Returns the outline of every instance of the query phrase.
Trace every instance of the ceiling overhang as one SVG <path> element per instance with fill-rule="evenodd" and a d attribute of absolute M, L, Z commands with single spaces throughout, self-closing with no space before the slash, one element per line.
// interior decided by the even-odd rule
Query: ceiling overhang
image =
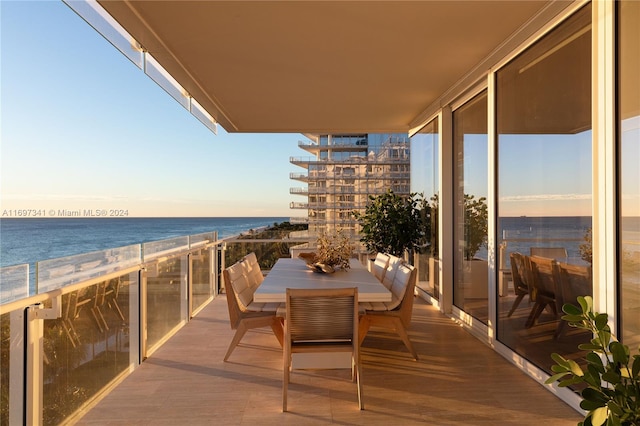
<path fill-rule="evenodd" d="M 151 1 L 109 0 L 98 3 L 198 101 L 227 132 L 280 132 L 313 133 L 407 132 L 416 120 L 458 82 L 481 64 L 507 40 L 553 3 L 545 0 L 527 1 L 299 1 Z"/>

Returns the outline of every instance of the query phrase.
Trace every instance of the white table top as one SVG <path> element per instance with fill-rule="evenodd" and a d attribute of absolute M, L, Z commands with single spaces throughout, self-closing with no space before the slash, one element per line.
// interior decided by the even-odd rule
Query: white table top
<path fill-rule="evenodd" d="M 346 270 L 339 269 L 329 274 L 312 272 L 301 259 L 280 258 L 254 293 L 254 302 L 277 302 L 284 303 L 286 299 L 286 288 L 308 289 L 321 288 L 335 288 L 358 287 L 358 300 L 362 302 L 391 302 L 391 292 L 380 283 L 375 276 L 362 266 L 358 260 L 352 259 L 350 269 Z"/>

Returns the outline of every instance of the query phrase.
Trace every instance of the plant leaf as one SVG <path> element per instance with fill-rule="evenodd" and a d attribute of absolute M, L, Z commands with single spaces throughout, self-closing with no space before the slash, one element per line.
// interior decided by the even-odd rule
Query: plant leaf
<path fill-rule="evenodd" d="M 606 407 L 602 407 L 595 409 L 591 414 L 591 420 L 593 425 L 596 426 L 600 426 L 606 422 L 608 415 L 608 408 Z"/>
<path fill-rule="evenodd" d="M 635 379 L 640 377 L 640 355 L 634 355 L 634 360 L 632 366 L 632 375 Z"/>
<path fill-rule="evenodd" d="M 590 401 L 594 402 L 598 402 L 600 404 L 597 406 L 603 406 L 608 402 L 609 398 L 604 394 L 600 391 L 593 388 L 587 388 L 582 391 L 582 395 L 584 399 Z"/>
<path fill-rule="evenodd" d="M 604 404 L 600 402 L 587 400 L 588 399 L 583 399 L 580 403 L 580 407 L 585 410 L 587 411 L 591 411 L 596 409 L 602 407 Z"/>
<path fill-rule="evenodd" d="M 622 364 L 626 366 L 629 360 L 629 351 L 627 347 L 619 342 L 615 341 L 610 344 L 609 348 L 613 356 L 614 361 L 618 363 Z"/>
<path fill-rule="evenodd" d="M 563 372 L 561 373 L 555 374 L 548 378 L 545 382 L 545 384 L 549 384 L 553 383 L 559 379 L 570 373 L 567 372 Z"/>
<path fill-rule="evenodd" d="M 613 371 L 608 371 L 602 375 L 602 380 L 615 385 L 616 384 L 620 383 L 621 379 L 620 380 L 620 375 Z"/>
<path fill-rule="evenodd" d="M 608 315 L 606 314 L 598 314 L 595 319 L 595 324 L 597 329 L 600 330 L 604 330 L 607 325 L 608 319 Z"/>
<path fill-rule="evenodd" d="M 575 316 L 579 318 L 578 320 L 582 320 L 582 311 L 578 307 L 573 304 L 569 303 L 567 303 L 563 305 L 562 310 L 569 316 Z"/>
<path fill-rule="evenodd" d="M 580 366 L 574 361 L 572 360 L 567 360 L 570 369 L 573 374 L 580 377 L 584 376 L 584 373 Z"/>

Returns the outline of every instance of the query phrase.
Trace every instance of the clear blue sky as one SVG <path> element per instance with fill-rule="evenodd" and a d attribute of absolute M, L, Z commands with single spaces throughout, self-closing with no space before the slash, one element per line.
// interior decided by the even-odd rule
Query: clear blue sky
<path fill-rule="evenodd" d="M 288 188 L 304 185 L 289 179 L 289 173 L 305 171 L 289 163 L 290 156 L 309 156 L 296 145 L 305 137 L 300 134 L 229 134 L 219 125 L 218 135 L 214 135 L 63 3 L 59 1 L 0 1 L 1 27 L 1 71 L 0 214 L 23 208 L 57 214 L 59 210 L 123 209 L 130 216 L 300 216 L 307 212 L 289 209 L 290 201 L 304 201 L 304 197 L 291 195 Z M 499 183 L 501 216 L 591 215 L 591 133 L 584 132 L 579 135 L 542 138 L 522 135 L 501 137 L 500 161 L 502 179 Z M 640 207 L 638 196 L 637 145 L 630 144 L 622 161 L 624 192 L 623 215 L 636 215 Z M 479 196 L 485 195 L 486 177 L 467 172 L 465 187 Z M 629 140 L 637 140 L 640 122 L 636 116 L 626 124 Z M 544 179 L 529 179 L 541 169 L 545 170 Z"/>
<path fill-rule="evenodd" d="M 303 185 L 289 179 L 289 173 L 304 170 L 289 163 L 289 157 L 310 155 L 296 146 L 305 137 L 300 134 L 229 134 L 218 125 L 218 136 L 212 133 L 63 3 L 59 1 L 2 1 L 1 6 L 1 119 L 0 172 L 1 210 L 24 209 L 43 209 L 49 212 L 64 209 L 127 209 L 129 216 L 298 216 L 307 212 L 289 209 L 290 201 L 305 201 L 302 197 L 289 194 L 289 188 Z"/>

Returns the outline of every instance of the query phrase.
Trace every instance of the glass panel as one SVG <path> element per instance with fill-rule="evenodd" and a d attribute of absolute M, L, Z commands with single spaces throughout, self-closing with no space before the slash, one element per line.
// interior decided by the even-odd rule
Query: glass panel
<path fill-rule="evenodd" d="M 158 257 L 169 255 L 173 252 L 176 252 L 180 250 L 186 250 L 190 248 L 189 236 L 183 236 L 174 238 L 145 243 L 142 246 L 143 260 L 148 261 Z"/>
<path fill-rule="evenodd" d="M 589 334 L 577 329 L 562 328 L 561 304 L 573 302 L 579 294 L 592 294 L 591 273 L 589 259 L 590 247 L 592 187 L 591 76 L 591 6 L 587 5 L 516 58 L 497 73 L 496 98 L 497 113 L 498 209 L 497 238 L 498 252 L 498 339 L 503 343 L 550 374 L 551 353 L 556 352 L 578 361 L 584 354 L 576 347 L 591 340 Z M 580 273 L 558 279 L 551 273 L 552 266 L 541 266 L 538 274 L 525 260 L 537 248 L 546 248 L 542 256 L 582 268 Z M 513 253 L 521 253 L 525 258 L 523 262 L 510 261 Z"/>
<path fill-rule="evenodd" d="M 207 127 L 215 134 L 217 134 L 217 123 L 213 118 L 195 99 L 191 98 L 190 108 L 190 112 L 202 123 Z"/>
<path fill-rule="evenodd" d="M 146 74 L 187 110 L 189 110 L 190 99 L 187 93 L 182 87 L 149 53 L 144 54 L 145 65 L 144 70 Z"/>
<path fill-rule="evenodd" d="M 205 233 L 194 235 L 189 236 L 189 247 L 194 248 L 217 240 L 217 232 L 208 232 Z"/>
<path fill-rule="evenodd" d="M 29 264 L 22 264 L 18 265 L 0 268 L 0 304 L 19 299 L 29 297 Z"/>
<path fill-rule="evenodd" d="M 43 416 L 45 425 L 59 424 L 107 385 L 121 373 L 130 368 L 130 349 L 132 345 L 130 331 L 130 318 L 137 318 L 136 304 L 130 304 L 130 293 L 138 287 L 138 272 L 105 281 L 62 296 L 62 318 L 44 321 L 44 353 L 45 361 L 43 367 L 44 384 L 43 395 Z"/>
<path fill-rule="evenodd" d="M 11 329 L 11 313 L 6 313 L 1 315 L 0 316 L 0 365 L 2 368 L 2 373 L 0 376 L 0 425 L 9 425 L 9 390 L 11 370 L 10 355 Z"/>
<path fill-rule="evenodd" d="M 213 296 L 213 288 L 211 280 L 212 273 L 211 268 L 211 249 L 207 248 L 204 248 L 192 254 L 191 259 L 192 263 L 191 267 L 192 273 L 191 279 L 192 293 L 192 306 L 194 310 L 198 308 Z"/>
<path fill-rule="evenodd" d="M 67 285 L 87 280 L 91 278 L 106 274 L 138 264 L 141 258 L 140 253 L 140 245 L 133 245 L 123 247 L 42 261 L 36 263 L 37 276 L 36 283 L 37 291 L 40 293 L 63 287 Z"/>
<path fill-rule="evenodd" d="M 439 135 L 438 120 L 434 119 L 412 137 L 410 142 L 411 160 L 411 192 L 423 194 L 424 198 L 428 200 L 431 208 L 430 222 L 428 227 L 430 231 L 428 237 L 427 246 L 423 252 L 415 255 L 414 264 L 417 268 L 418 279 L 416 285 L 433 297 L 439 298 L 438 267 L 439 263 L 438 250 L 438 216 L 439 160 Z"/>
<path fill-rule="evenodd" d="M 637 163 L 640 158 L 640 88 L 640 9 L 640 2 L 626 1 L 617 3 L 619 8 L 619 83 L 620 139 L 619 143 L 620 161 L 620 254 L 621 264 L 620 271 L 621 293 L 621 340 L 631 348 L 637 348 L 640 344 L 640 170 Z"/>
<path fill-rule="evenodd" d="M 143 53 L 137 42 L 107 13 L 96 2 L 86 1 L 71 1 L 63 0 L 66 4 L 108 41 L 130 60 L 139 68 L 142 69 L 143 59 Z"/>
<path fill-rule="evenodd" d="M 187 255 L 160 261 L 147 266 L 147 349 L 154 347 L 172 330 L 186 320 L 186 301 Z"/>
<path fill-rule="evenodd" d="M 454 241 L 456 241 L 454 256 L 454 304 L 458 307 L 486 324 L 488 320 L 488 260 L 486 247 L 487 237 L 487 191 L 488 173 L 487 94 L 485 90 L 453 113 L 454 164 L 454 188 L 455 194 L 454 217 Z"/>

